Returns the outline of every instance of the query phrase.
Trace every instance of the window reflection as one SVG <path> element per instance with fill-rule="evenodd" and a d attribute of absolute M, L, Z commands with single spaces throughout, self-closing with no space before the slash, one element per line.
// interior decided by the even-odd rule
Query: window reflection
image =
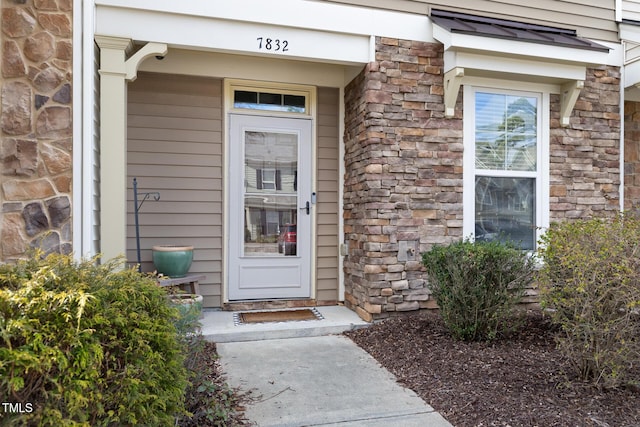
<path fill-rule="evenodd" d="M 535 204 L 538 148 L 538 117 L 537 113 L 538 97 L 512 94 L 476 92 L 475 104 L 475 236 L 476 240 L 510 240 L 524 249 L 532 251 L 535 247 L 536 225 Z"/>
<path fill-rule="evenodd" d="M 476 168 L 487 170 L 536 171 L 537 158 L 537 117 L 536 98 L 511 96 L 499 94 L 477 93 L 476 98 L 476 128 L 475 132 L 476 146 Z"/>
<path fill-rule="evenodd" d="M 244 178 L 244 256 L 263 256 L 296 255 L 296 240 L 295 225 L 297 221 L 297 191 L 298 139 L 297 134 L 246 131 L 244 135 L 245 151 Z"/>
<path fill-rule="evenodd" d="M 533 250 L 535 246 L 535 178 L 500 178 L 480 176 L 476 178 L 475 205 L 475 240 L 509 240 L 526 250 Z"/>

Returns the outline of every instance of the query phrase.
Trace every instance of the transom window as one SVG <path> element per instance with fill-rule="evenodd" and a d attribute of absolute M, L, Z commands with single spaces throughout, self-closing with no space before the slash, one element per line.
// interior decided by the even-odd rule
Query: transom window
<path fill-rule="evenodd" d="M 541 93 L 502 91 L 492 89 L 465 87 L 465 169 L 464 190 L 465 194 L 464 215 L 465 235 L 471 235 L 477 240 L 490 240 L 511 241 L 525 250 L 535 250 L 539 227 L 545 226 L 545 191 L 548 169 L 542 155 L 544 143 L 543 119 L 545 108 L 542 103 L 549 104 Z"/>
<path fill-rule="evenodd" d="M 298 113 L 307 113 L 307 101 L 306 96 L 302 95 L 281 93 L 241 90 L 234 90 L 234 108 L 270 111 Z"/>

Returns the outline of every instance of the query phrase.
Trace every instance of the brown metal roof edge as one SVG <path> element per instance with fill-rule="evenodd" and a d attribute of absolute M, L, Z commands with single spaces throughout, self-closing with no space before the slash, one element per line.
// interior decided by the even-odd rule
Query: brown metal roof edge
<path fill-rule="evenodd" d="M 610 48 L 577 36 L 575 30 L 501 19 L 440 10 L 432 9 L 431 18 L 435 23 L 453 33 L 465 34 L 534 43 L 570 47 L 580 49 L 608 52 Z M 508 29 L 516 29 L 529 34 L 533 33 L 544 40 L 543 42 L 538 38 L 527 38 L 516 35 L 512 37 L 506 36 L 500 32 L 514 33 Z M 485 30 L 480 30 L 473 24 L 481 24 Z"/>

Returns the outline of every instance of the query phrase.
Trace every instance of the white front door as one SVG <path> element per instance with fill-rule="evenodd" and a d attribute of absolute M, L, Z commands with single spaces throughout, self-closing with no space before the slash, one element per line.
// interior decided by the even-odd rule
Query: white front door
<path fill-rule="evenodd" d="M 229 300 L 292 298 L 311 298 L 311 238 L 312 120 L 306 119 L 286 118 L 231 114 L 229 118 L 230 143 L 229 150 L 229 215 L 228 268 Z"/>

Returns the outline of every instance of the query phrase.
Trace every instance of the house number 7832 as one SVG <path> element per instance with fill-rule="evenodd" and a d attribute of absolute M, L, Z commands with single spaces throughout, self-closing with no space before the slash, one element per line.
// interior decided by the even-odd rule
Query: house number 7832
<path fill-rule="evenodd" d="M 278 52 L 285 52 L 289 50 L 289 42 L 286 40 L 275 39 L 262 37 L 257 37 L 258 47 L 259 50 L 264 50 Z"/>

